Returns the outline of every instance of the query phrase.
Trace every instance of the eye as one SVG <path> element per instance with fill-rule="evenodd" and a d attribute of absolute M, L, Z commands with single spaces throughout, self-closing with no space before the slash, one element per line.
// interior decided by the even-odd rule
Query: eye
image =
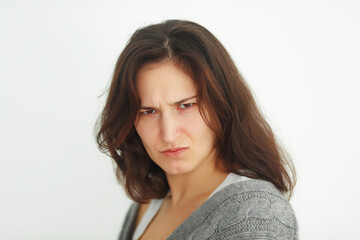
<path fill-rule="evenodd" d="M 148 115 L 156 113 L 155 112 L 155 110 L 153 109 L 149 109 L 151 110 L 141 111 L 140 114 Z"/>
<path fill-rule="evenodd" d="M 180 109 L 184 109 L 189 108 L 195 104 L 196 103 L 188 103 L 186 104 L 180 104 Z"/>

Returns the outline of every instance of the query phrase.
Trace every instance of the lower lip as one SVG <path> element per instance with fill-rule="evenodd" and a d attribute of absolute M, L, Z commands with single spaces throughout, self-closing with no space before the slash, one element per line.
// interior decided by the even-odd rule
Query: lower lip
<path fill-rule="evenodd" d="M 177 157 L 187 150 L 187 148 L 183 148 L 175 151 L 167 151 L 163 152 L 164 155 L 168 157 Z"/>

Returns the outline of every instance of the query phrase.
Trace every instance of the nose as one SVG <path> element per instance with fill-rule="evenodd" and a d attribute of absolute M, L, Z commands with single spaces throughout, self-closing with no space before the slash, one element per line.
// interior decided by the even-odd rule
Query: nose
<path fill-rule="evenodd" d="M 170 113 L 168 113 L 163 115 L 162 114 L 161 123 L 161 133 L 163 141 L 167 143 L 173 143 L 180 135 L 181 134 L 180 125 L 178 121 L 174 115 Z"/>

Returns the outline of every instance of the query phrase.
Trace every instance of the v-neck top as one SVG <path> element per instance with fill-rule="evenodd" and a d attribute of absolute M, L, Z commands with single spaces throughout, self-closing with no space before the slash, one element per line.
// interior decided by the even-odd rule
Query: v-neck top
<path fill-rule="evenodd" d="M 256 238 L 267 239 L 298 239 L 298 226 L 295 214 L 289 202 L 272 183 L 263 180 L 251 179 L 245 177 L 230 173 L 225 179 L 213 192 L 206 201 L 175 229 L 167 239 L 169 240 L 188 239 L 252 239 Z M 126 216 L 119 238 L 119 240 L 127 240 L 138 239 L 143 233 L 148 225 L 159 209 L 163 200 L 161 199 L 155 199 L 151 201 L 149 206 L 137 228 L 133 231 L 140 204 L 136 203 L 132 204 Z"/>
<path fill-rule="evenodd" d="M 159 210 L 162 204 L 164 199 L 155 199 L 151 200 L 149 205 L 140 222 L 136 228 L 132 238 L 132 240 L 138 240 L 144 232 L 149 224 L 155 216 Z M 249 178 L 232 173 L 229 173 L 227 176 L 217 188 L 212 192 L 208 198 L 208 199 L 221 189 L 233 183 L 241 181 L 248 180 Z"/>

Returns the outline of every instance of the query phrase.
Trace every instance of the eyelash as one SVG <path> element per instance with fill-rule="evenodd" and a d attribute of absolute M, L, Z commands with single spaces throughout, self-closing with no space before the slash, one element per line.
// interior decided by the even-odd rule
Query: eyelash
<path fill-rule="evenodd" d="M 182 104 L 178 105 L 181 106 L 177 109 L 183 110 L 186 110 L 190 108 L 196 104 L 194 103 L 185 103 L 187 104 Z M 145 111 L 141 111 L 140 114 L 145 115 L 145 116 L 154 114 L 155 110 L 153 109 L 152 109 Z M 151 113 L 146 113 L 148 112 L 153 112 Z M 184 107 L 180 107 L 182 106 L 186 106 Z"/>

